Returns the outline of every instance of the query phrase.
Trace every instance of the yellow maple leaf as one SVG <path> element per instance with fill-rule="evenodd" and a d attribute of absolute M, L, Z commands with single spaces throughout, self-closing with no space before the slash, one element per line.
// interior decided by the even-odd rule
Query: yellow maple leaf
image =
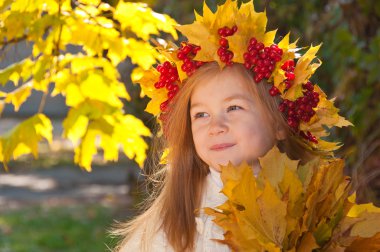
<path fill-rule="evenodd" d="M 145 136 L 150 136 L 150 131 L 140 120 L 131 115 L 123 115 L 120 110 L 105 103 L 94 100 L 87 100 L 74 108 L 71 108 L 66 118 L 63 123 L 64 130 L 63 135 L 71 140 L 75 146 L 75 154 L 74 161 L 88 171 L 91 171 L 91 166 L 93 157 L 98 151 L 99 146 L 104 152 L 104 159 L 110 161 L 117 161 L 119 156 L 119 150 L 122 150 L 127 157 L 136 161 L 139 166 L 142 167 L 145 159 L 148 146 L 143 138 Z"/>
<path fill-rule="evenodd" d="M 300 126 L 300 130 L 305 130 L 309 131 L 314 135 L 318 137 L 327 136 L 328 134 L 324 127 L 325 125 L 329 128 L 336 126 L 338 127 L 353 126 L 352 123 L 347 120 L 343 117 L 338 114 L 339 110 L 334 106 L 333 99 L 328 100 L 326 95 L 316 84 L 314 87 L 315 92 L 319 93 L 320 100 L 316 109 L 316 113 L 311 119 L 309 123 L 301 122 Z M 322 144 L 321 145 L 322 148 Z"/>
<path fill-rule="evenodd" d="M 344 162 L 340 159 L 325 159 L 317 158 L 308 163 L 301 165 L 296 161 L 290 159 L 275 147 L 260 159 L 261 170 L 256 178 L 253 174 L 252 168 L 246 164 L 235 167 L 230 164 L 222 168 L 221 177 L 224 185 L 222 192 L 227 196 L 227 200 L 224 204 L 213 209 L 207 208 L 204 212 L 215 217 L 214 222 L 225 230 L 224 240 L 219 241 L 229 246 L 233 251 L 309 251 L 315 249 L 327 250 L 342 247 L 356 247 L 364 241 L 369 243 L 365 246 L 371 249 L 378 248 L 379 244 L 378 235 L 380 231 L 380 210 L 372 205 L 358 206 L 348 200 L 348 194 L 350 190 L 350 182 L 343 174 Z"/>
<path fill-rule="evenodd" d="M 380 213 L 380 208 L 374 206 L 373 203 L 359 204 L 355 204 L 356 200 L 356 193 L 354 193 L 347 199 L 352 203 L 354 203 L 354 205 L 352 206 L 347 214 L 348 217 L 357 217 L 364 212 Z"/>
<path fill-rule="evenodd" d="M 143 76 L 139 80 L 135 80 L 135 82 L 140 84 L 141 86 L 142 92 L 150 98 L 151 98 L 145 110 L 146 111 L 154 115 L 158 115 L 161 111 L 160 110 L 160 104 L 166 100 L 168 99 L 167 96 L 167 92 L 163 89 L 157 89 L 154 87 L 154 83 L 158 80 L 159 76 L 159 72 L 155 69 L 151 69 L 147 71 L 146 71 Z"/>
<path fill-rule="evenodd" d="M 302 84 L 304 84 L 321 64 L 321 62 L 319 59 L 319 63 L 310 63 L 314 60 L 315 56 L 319 49 L 321 45 L 316 46 L 311 46 L 308 51 L 299 58 L 296 65 L 294 70 L 295 78 L 291 87 L 284 96 L 285 99 L 288 99 L 293 101 L 302 96 L 303 96 Z"/>
<path fill-rule="evenodd" d="M 26 154 L 32 153 L 35 158 L 39 157 L 38 156 L 38 144 L 42 139 L 46 139 L 50 143 L 52 140 L 52 125 L 50 120 L 43 114 L 37 114 L 22 122 L 4 135 L 0 137 L 0 148 L 1 152 L 0 156 L 6 170 L 8 170 L 7 163 L 12 159 L 10 158 L 16 159 L 20 156 Z"/>
<path fill-rule="evenodd" d="M 136 3 L 121 1 L 119 1 L 115 9 L 114 16 L 120 23 L 123 30 L 129 29 L 133 32 L 139 37 L 146 41 L 153 34 L 158 35 L 160 30 L 171 34 L 175 40 L 178 38 L 177 34 L 173 26 L 176 25 L 176 21 L 169 16 L 164 14 L 160 14 L 155 12 L 144 3 Z"/>
<path fill-rule="evenodd" d="M 4 96 L 4 102 L 13 104 L 15 112 L 16 111 L 17 112 L 22 104 L 26 101 L 31 94 L 32 88 L 31 82 L 27 82 L 29 83 L 26 83 L 20 87 L 11 92 L 10 92 L 5 95 Z"/>

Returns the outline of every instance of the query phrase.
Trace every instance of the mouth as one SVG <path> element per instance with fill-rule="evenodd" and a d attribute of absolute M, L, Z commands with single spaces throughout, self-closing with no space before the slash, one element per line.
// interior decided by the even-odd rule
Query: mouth
<path fill-rule="evenodd" d="M 221 151 L 229 148 L 235 145 L 234 143 L 223 143 L 221 144 L 216 144 L 210 147 L 210 150 L 217 151 Z"/>

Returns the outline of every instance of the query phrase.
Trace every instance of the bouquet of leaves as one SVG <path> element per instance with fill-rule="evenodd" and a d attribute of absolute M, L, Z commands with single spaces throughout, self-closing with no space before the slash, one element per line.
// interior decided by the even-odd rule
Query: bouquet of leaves
<path fill-rule="evenodd" d="M 351 194 L 350 178 L 343 175 L 344 161 L 340 159 L 327 159 L 318 158 L 302 166 L 298 161 L 291 160 L 275 147 L 260 159 L 261 169 L 260 173 L 255 177 L 251 168 L 246 164 L 236 167 L 229 165 L 222 168 L 221 176 L 224 186 L 221 192 L 229 198 L 224 204 L 214 208 L 206 208 L 204 212 L 215 217 L 214 222 L 225 230 L 224 239 L 219 242 L 226 244 L 234 251 L 380 251 L 380 208 L 376 208 L 372 203 L 366 204 L 355 204 L 355 193 Z"/>

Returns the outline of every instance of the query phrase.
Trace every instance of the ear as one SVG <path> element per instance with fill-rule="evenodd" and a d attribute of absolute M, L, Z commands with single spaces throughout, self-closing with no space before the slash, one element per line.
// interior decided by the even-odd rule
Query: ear
<path fill-rule="evenodd" d="M 275 134 L 276 132 L 276 139 L 279 140 L 284 140 L 287 136 L 287 132 L 283 127 L 279 126 L 278 125 Z"/>

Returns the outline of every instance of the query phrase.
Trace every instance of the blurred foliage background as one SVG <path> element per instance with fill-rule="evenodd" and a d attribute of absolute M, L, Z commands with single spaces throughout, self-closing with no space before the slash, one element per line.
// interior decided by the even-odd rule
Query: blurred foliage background
<path fill-rule="evenodd" d="M 336 97 L 336 106 L 341 109 L 340 113 L 352 122 L 356 126 L 347 128 L 334 130 L 329 137 L 340 142 L 344 145 L 336 155 L 346 159 L 347 175 L 352 176 L 352 181 L 358 192 L 358 200 L 362 202 L 372 201 L 380 207 L 380 105 L 379 101 L 380 97 L 380 1 L 372 0 L 328 0 L 292 1 L 287 0 L 265 1 L 256 0 L 255 5 L 258 11 L 266 9 L 269 21 L 268 26 L 269 30 L 278 28 L 278 35 L 285 36 L 290 31 L 292 40 L 300 38 L 298 46 L 306 46 L 323 43 L 319 56 L 323 63 L 314 76 L 312 80 L 323 88 L 330 98 Z M 202 1 L 149 0 L 143 2 L 148 3 L 156 12 L 168 14 L 181 24 L 191 23 L 194 19 L 194 10 L 202 14 Z M 215 10 L 217 5 L 225 1 L 208 0 L 207 2 L 211 9 Z M 138 113 L 142 112 L 143 108 L 134 108 Z M 113 4 L 118 1 L 108 1 Z"/>

